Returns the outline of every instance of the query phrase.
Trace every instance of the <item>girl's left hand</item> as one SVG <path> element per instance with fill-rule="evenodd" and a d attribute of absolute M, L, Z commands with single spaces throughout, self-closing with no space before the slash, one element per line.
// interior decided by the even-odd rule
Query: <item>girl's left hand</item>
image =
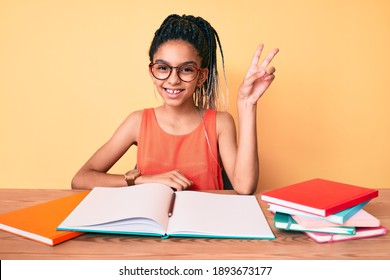
<path fill-rule="evenodd" d="M 260 57 L 264 46 L 262 43 L 257 49 L 254 55 L 249 69 L 239 89 L 237 100 L 245 100 L 251 104 L 256 106 L 257 102 L 271 84 L 275 77 L 274 73 L 276 69 L 272 66 L 268 67 L 270 63 L 279 50 L 278 48 L 273 49 L 269 55 L 262 61 L 261 65 L 259 65 Z"/>

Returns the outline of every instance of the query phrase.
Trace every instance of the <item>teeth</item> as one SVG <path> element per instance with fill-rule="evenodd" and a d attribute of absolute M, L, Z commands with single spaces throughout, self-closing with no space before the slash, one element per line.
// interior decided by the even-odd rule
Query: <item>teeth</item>
<path fill-rule="evenodd" d="M 177 90 L 167 89 L 165 90 L 170 94 L 177 94 L 181 92 L 181 90 Z"/>

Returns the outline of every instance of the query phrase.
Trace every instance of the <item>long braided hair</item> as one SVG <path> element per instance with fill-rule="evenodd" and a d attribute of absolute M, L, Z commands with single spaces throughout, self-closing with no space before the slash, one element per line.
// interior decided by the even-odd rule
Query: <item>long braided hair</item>
<path fill-rule="evenodd" d="M 149 54 L 150 62 L 153 62 L 153 57 L 158 48 L 164 43 L 170 40 L 183 40 L 190 44 L 198 51 L 199 55 L 202 59 L 202 68 L 208 68 L 209 71 L 207 81 L 200 87 L 196 91 L 194 95 L 194 103 L 200 108 L 204 108 L 215 109 L 227 106 L 227 85 L 226 88 L 226 98 L 220 98 L 218 93 L 219 91 L 219 78 L 217 66 L 217 45 L 220 50 L 225 81 L 226 84 L 226 79 L 224 63 L 224 57 L 219 37 L 215 29 L 207 21 L 200 17 L 196 17 L 189 15 L 180 16 L 176 14 L 172 14 L 167 17 L 155 33 L 150 47 Z"/>

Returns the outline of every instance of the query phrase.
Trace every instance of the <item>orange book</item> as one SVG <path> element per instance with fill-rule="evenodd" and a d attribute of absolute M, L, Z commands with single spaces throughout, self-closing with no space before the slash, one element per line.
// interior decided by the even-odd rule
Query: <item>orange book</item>
<path fill-rule="evenodd" d="M 85 191 L 62 198 L 40 204 L 9 212 L 0 215 L 0 229 L 14 234 L 52 246 L 83 234 L 82 232 L 64 231 L 57 231 L 56 228 L 83 199 L 90 191 Z"/>

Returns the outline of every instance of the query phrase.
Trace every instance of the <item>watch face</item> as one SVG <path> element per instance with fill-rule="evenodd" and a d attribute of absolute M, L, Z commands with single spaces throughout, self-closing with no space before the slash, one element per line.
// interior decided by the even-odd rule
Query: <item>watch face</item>
<path fill-rule="evenodd" d="M 131 179 L 132 180 L 133 180 L 140 175 L 140 171 L 136 169 L 135 170 L 131 170 L 125 174 Z"/>

